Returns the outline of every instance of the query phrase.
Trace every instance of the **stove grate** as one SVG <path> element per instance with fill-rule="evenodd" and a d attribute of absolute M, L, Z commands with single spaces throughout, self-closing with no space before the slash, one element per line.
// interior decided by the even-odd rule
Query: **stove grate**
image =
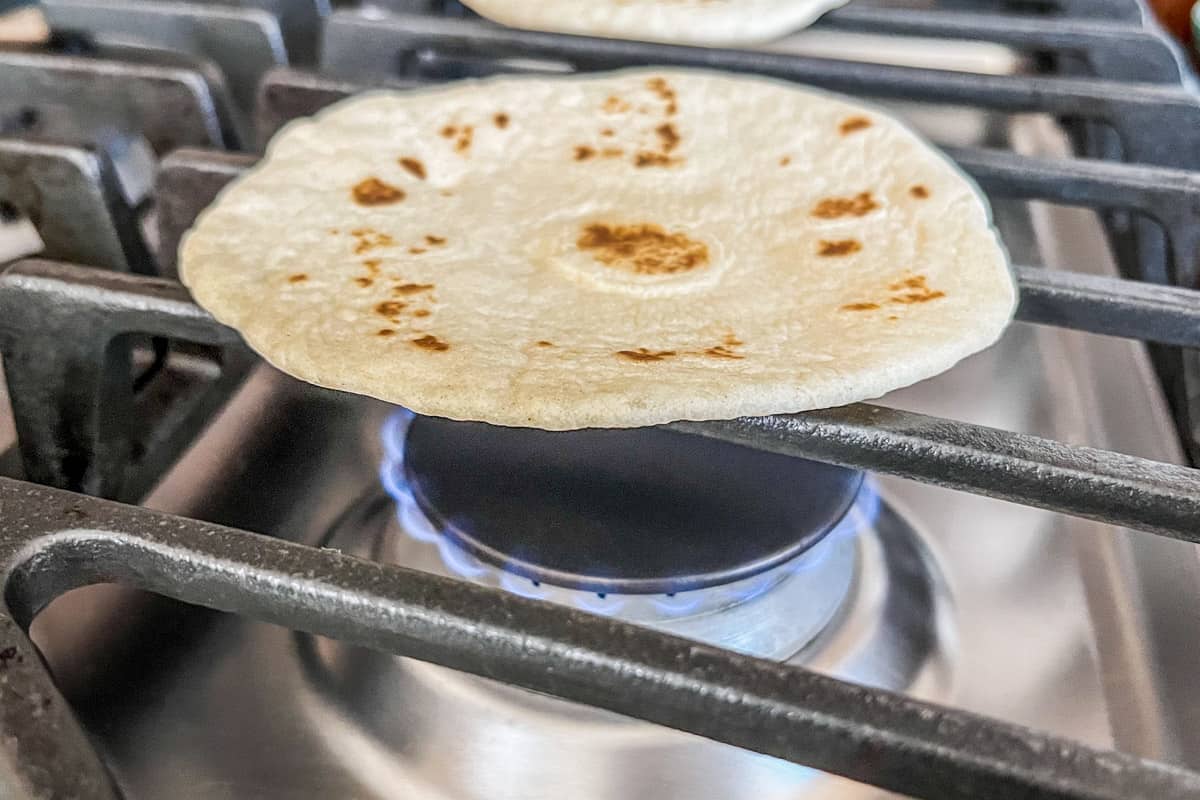
<path fill-rule="evenodd" d="M 192 437 L 252 362 L 236 336 L 196 307 L 172 276 L 171 255 L 181 233 L 223 185 L 253 163 L 253 156 L 184 149 L 165 156 L 158 185 L 161 279 L 33 259 L 0 273 L 0 341 L 28 483 L 0 478 L 0 546 L 5 604 L 0 621 L 0 732 L 20 755 L 0 768 L 0 787 L 20 796 L 115 798 L 110 781 L 24 632 L 36 612 L 65 590 L 100 581 L 116 581 L 183 600 L 448 666 L 691 732 L 908 794 L 1068 798 L 1200 797 L 1200 774 L 1088 747 L 978 716 L 851 684 L 483 587 L 68 492 L 135 500 Z M 856 4 L 830 15 L 827 28 L 987 40 L 1060 56 L 1070 77 L 985 76 L 746 51 L 708 50 L 501 30 L 470 20 L 418 17 L 369 19 L 339 11 L 323 21 L 322 71 L 274 69 L 260 83 L 255 119 L 269 130 L 363 85 L 439 79 L 461 68 L 463 57 L 534 58 L 587 70 L 649 63 L 703 66 L 773 75 L 857 94 L 1078 119 L 1083 151 L 1105 157 L 1049 161 L 1002 151 L 957 148 L 949 152 L 989 193 L 1103 209 L 1124 262 L 1125 280 L 1018 267 L 1022 320 L 1190 349 L 1200 346 L 1200 240 L 1194 221 L 1200 209 L 1199 97 L 1190 90 L 1180 52 L 1150 23 L 1139 0 L 1058 0 L 1034 5 L 1088 20 L 943 10 L 901 11 Z M 859 405 L 784 417 L 675 425 L 686 432 L 996 497 L 1200 543 L 1200 471 L 872 405 Z M 94 98 L 139 88 L 133 115 L 156 152 L 240 141 L 216 82 L 190 80 L 184 67 L 123 63 L 114 55 L 0 53 L 0 120 L 13 96 L 21 106 L 84 109 L 72 115 L 23 115 L 56 131 L 79 132 L 101 118 Z M 129 389 L 128 365 L 114 369 L 112 343 L 134 334 L 221 348 L 150 392 Z M 1171 350 L 1185 380 L 1197 374 L 1190 360 Z M 1150 216 L 1166 235 L 1155 235 L 1133 215 Z M 1102 135 L 1097 124 L 1115 129 L 1120 152 Z M 1184 420 L 1200 417 L 1182 401 Z"/>

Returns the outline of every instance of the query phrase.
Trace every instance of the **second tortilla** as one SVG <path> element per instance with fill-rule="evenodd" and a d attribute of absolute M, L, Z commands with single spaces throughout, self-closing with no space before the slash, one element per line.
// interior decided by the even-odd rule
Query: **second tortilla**
<path fill-rule="evenodd" d="M 846 0 L 464 0 L 465 4 L 481 15 L 505 25 L 518 28 L 584 35 L 709 46 L 734 46 L 766 43 L 807 27 L 826 12 L 846 4 Z"/>

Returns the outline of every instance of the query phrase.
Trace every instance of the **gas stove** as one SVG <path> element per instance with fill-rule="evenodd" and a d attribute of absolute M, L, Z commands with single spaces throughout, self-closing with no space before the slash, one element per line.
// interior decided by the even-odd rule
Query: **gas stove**
<path fill-rule="evenodd" d="M 52 44 L 0 50 L 0 198 L 7 201 L 0 252 L 33 255 L 0 268 L 0 344 L 12 413 L 0 413 L 0 549 L 5 565 L 0 630 L 0 797 L 144 798 L 856 798 L 882 795 L 1111 798 L 1200 796 L 1200 700 L 1194 692 L 1200 476 L 1184 464 L 1197 453 L 1193 347 L 1200 345 L 1197 294 L 1200 106 L 1181 58 L 1135 0 L 1059 0 L 1037 4 L 858 1 L 765 51 L 698 49 L 512 31 L 485 24 L 451 2 L 374 3 L 331 11 L 324 2 L 172 3 L 46 0 Z M 1018 320 L 997 345 L 940 376 L 871 403 L 798 415 L 618 431 L 542 432 L 442 420 L 300 383 L 257 361 L 174 282 L 174 247 L 191 221 L 280 125 L 365 87 L 412 85 L 498 71 L 592 70 L 653 62 L 763 73 L 880 99 L 932 137 L 988 194 L 1022 289 Z"/>

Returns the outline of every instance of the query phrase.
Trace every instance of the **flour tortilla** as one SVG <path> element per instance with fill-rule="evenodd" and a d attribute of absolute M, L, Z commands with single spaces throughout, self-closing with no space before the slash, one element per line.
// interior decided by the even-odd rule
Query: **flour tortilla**
<path fill-rule="evenodd" d="M 826 12 L 845 4 L 848 0 L 464 0 L 465 4 L 484 17 L 510 27 L 584 35 L 711 46 L 740 46 L 774 41 L 810 25 Z"/>
<path fill-rule="evenodd" d="M 278 368 L 315 384 L 378 397 L 429 415 L 545 429 L 620 427 L 800 411 L 861 401 L 934 375 L 995 341 L 1011 318 L 1017 296 L 1006 257 L 975 187 L 932 147 L 884 113 L 834 96 L 760 78 L 652 68 L 579 78 L 512 77 L 355 97 L 284 129 L 257 168 L 227 188 L 181 243 L 180 273 L 198 301 Z"/>

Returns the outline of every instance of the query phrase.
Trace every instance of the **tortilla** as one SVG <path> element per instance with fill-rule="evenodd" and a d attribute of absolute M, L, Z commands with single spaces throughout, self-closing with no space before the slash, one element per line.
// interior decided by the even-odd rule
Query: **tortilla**
<path fill-rule="evenodd" d="M 849 0 L 462 0 L 465 4 L 482 16 L 507 26 L 535 30 L 637 40 L 713 46 L 738 46 L 770 42 L 807 27 L 828 11 L 843 5 Z"/>
<path fill-rule="evenodd" d="M 984 200 L 949 161 L 894 118 L 849 100 L 771 80 L 696 71 L 647 69 L 581 77 L 511 77 L 357 96 L 288 127 L 273 141 L 260 165 L 226 189 L 183 239 L 179 272 L 198 302 L 277 367 L 314 384 L 378 397 L 423 414 L 545 429 L 620 427 L 800 411 L 861 401 L 936 374 L 995 341 L 1015 311 L 1015 285 Z"/>

